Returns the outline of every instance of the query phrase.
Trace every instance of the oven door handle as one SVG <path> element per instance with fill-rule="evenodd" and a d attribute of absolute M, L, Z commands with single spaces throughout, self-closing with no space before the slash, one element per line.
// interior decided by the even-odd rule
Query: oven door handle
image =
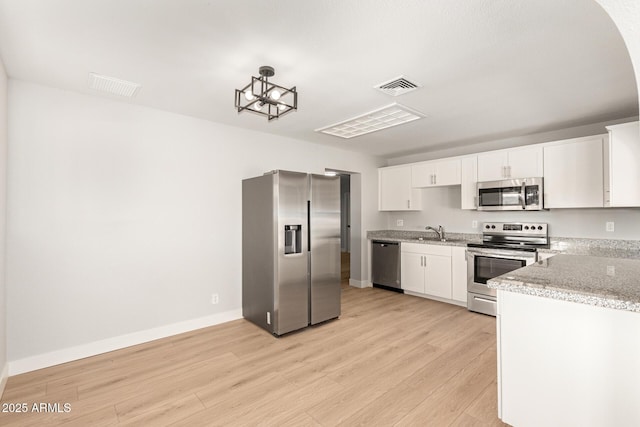
<path fill-rule="evenodd" d="M 494 300 L 489 299 L 481 297 L 475 296 L 473 296 L 474 299 L 480 301 L 490 303 L 496 303 L 496 301 Z"/>
<path fill-rule="evenodd" d="M 467 249 L 467 254 L 471 256 L 483 256 L 499 258 L 519 260 L 530 261 L 536 261 L 537 257 L 537 252 L 530 252 L 530 255 L 515 254 L 487 249 L 475 250 L 471 249 Z"/>

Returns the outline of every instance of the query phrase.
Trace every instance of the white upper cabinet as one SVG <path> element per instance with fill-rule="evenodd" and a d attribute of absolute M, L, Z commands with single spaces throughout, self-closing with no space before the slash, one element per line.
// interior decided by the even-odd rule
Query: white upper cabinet
<path fill-rule="evenodd" d="M 477 156 L 472 156 L 461 158 L 461 209 L 467 209 L 474 210 L 478 207 L 476 205 L 477 179 Z"/>
<path fill-rule="evenodd" d="M 460 168 L 461 166 L 460 159 L 444 159 L 446 160 L 431 161 L 414 164 L 412 166 L 412 186 L 417 188 L 426 187 L 457 185 L 461 184 Z"/>
<path fill-rule="evenodd" d="M 441 159 L 379 169 L 379 211 L 421 211 L 421 188 L 442 186 L 461 185 L 461 209 L 476 209 L 477 183 L 509 179 L 539 177 L 544 177 L 544 208 L 640 207 L 640 122 L 634 122 L 607 126 L 608 134 L 589 136 L 451 158 Z"/>
<path fill-rule="evenodd" d="M 491 181 L 505 179 L 507 174 L 508 155 L 506 151 L 497 151 L 499 152 L 480 153 L 477 158 L 477 175 L 478 181 Z"/>
<path fill-rule="evenodd" d="M 412 211 L 421 209 L 421 195 L 420 190 L 412 188 L 412 180 L 411 165 L 405 165 L 382 168 L 378 169 L 379 211 Z"/>
<path fill-rule="evenodd" d="M 543 151 L 542 146 L 537 146 L 496 151 L 487 153 L 478 154 L 477 163 L 477 178 L 478 182 L 499 180 L 515 178 L 520 178 L 539 177 L 543 176 Z"/>
<path fill-rule="evenodd" d="M 605 148 L 605 155 L 604 172 L 605 184 L 604 203 L 605 207 L 640 207 L 640 130 L 639 121 L 629 123 L 607 126 L 609 140 Z"/>
<path fill-rule="evenodd" d="M 558 142 L 544 146 L 544 208 L 578 208 L 603 207 L 603 150 L 607 135 L 597 135 L 595 136 Z"/>

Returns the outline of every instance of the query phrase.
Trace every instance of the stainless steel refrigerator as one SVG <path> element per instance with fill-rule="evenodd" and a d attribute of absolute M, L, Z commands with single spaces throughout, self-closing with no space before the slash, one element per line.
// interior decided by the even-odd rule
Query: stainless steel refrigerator
<path fill-rule="evenodd" d="M 339 317 L 341 308 L 340 259 L 340 178 L 277 170 L 258 177 L 243 180 L 242 187 L 243 216 L 242 249 L 243 317 L 277 336 L 328 320 Z"/>

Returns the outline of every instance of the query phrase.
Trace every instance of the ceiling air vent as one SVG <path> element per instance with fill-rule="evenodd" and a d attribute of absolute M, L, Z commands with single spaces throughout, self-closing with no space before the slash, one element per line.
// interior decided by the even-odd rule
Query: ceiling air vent
<path fill-rule="evenodd" d="M 111 77 L 90 72 L 88 84 L 90 89 L 108 93 L 115 95 L 127 97 L 131 97 L 135 96 L 141 86 L 140 84 L 135 83 Z"/>
<path fill-rule="evenodd" d="M 415 90 L 422 86 L 409 80 L 404 76 L 400 76 L 388 81 L 379 84 L 373 87 L 388 95 L 395 96 L 402 95 Z"/>

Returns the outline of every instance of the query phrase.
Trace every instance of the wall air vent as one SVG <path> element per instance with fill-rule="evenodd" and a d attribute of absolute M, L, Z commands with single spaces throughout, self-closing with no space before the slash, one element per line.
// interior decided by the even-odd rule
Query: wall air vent
<path fill-rule="evenodd" d="M 399 76 L 389 81 L 378 84 L 374 88 L 388 95 L 397 96 L 405 94 L 417 89 L 422 86 L 409 80 L 404 76 Z"/>
<path fill-rule="evenodd" d="M 389 105 L 348 120 L 314 130 L 314 131 L 347 139 L 399 125 L 423 118 L 424 114 L 397 103 L 394 103 Z"/>
<path fill-rule="evenodd" d="M 88 84 L 90 89 L 108 93 L 114 95 L 128 97 L 132 97 L 136 95 L 141 86 L 140 84 L 135 83 L 111 77 L 90 72 Z"/>

